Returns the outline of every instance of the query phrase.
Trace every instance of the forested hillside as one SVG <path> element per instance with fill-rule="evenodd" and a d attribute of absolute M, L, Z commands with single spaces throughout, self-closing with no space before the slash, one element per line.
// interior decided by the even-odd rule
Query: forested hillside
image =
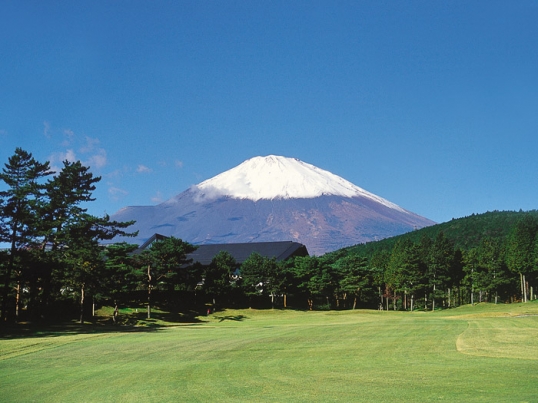
<path fill-rule="evenodd" d="M 393 299 L 392 304 L 395 309 L 401 300 L 404 309 L 415 301 L 418 295 L 422 294 L 421 304 L 425 308 L 429 305 L 435 310 L 435 301 L 440 299 L 444 307 L 479 301 L 500 302 L 534 299 L 538 268 L 538 210 L 528 212 L 494 211 L 453 220 L 381 241 L 358 245 L 335 252 L 332 259 L 354 258 L 367 260 L 369 268 L 383 273 L 384 295 L 387 310 L 389 305 L 388 299 Z"/>
<path fill-rule="evenodd" d="M 414 242 L 418 242 L 421 238 L 426 237 L 432 239 L 436 237 L 438 233 L 443 232 L 447 239 L 453 242 L 455 248 L 466 250 L 479 246 L 482 239 L 487 238 L 495 239 L 504 242 L 517 222 L 525 216 L 529 215 L 538 218 L 538 210 L 528 211 L 529 212 L 501 211 L 488 212 L 481 214 L 476 214 L 466 217 L 454 219 L 445 223 L 441 223 L 401 235 L 374 242 L 356 245 L 336 252 L 340 254 L 350 254 L 368 257 L 380 250 L 390 250 L 398 240 L 408 239 Z"/>

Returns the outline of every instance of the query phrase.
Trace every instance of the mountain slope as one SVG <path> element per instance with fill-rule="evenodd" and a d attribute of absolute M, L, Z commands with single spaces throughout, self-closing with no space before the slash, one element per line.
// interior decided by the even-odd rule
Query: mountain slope
<path fill-rule="evenodd" d="M 408 211 L 382 198 L 372 194 L 333 174 L 295 159 L 273 156 L 253 158 L 232 169 L 199 184 L 157 206 L 127 207 L 116 213 L 112 218 L 121 221 L 137 220 L 134 229 L 139 231 L 138 242 L 142 242 L 154 233 L 181 238 L 193 244 L 274 241 L 291 240 L 305 244 L 311 254 L 318 255 L 344 247 L 396 235 L 435 223 Z"/>

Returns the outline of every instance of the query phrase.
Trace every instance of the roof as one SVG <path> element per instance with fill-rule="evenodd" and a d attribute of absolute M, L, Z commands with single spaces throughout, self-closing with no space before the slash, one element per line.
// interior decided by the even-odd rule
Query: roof
<path fill-rule="evenodd" d="M 135 254 L 139 254 L 150 246 L 153 242 L 169 238 L 165 236 L 157 233 L 156 233 L 150 237 L 133 252 Z"/>
<path fill-rule="evenodd" d="M 306 246 L 300 243 L 289 241 L 283 241 L 279 242 L 236 243 L 224 244 L 213 244 L 199 245 L 195 251 L 186 256 L 188 259 L 192 259 L 193 263 L 197 262 L 203 265 L 209 265 L 213 259 L 219 252 L 224 251 L 230 253 L 238 264 L 242 264 L 252 253 L 256 252 L 264 257 L 270 258 L 274 258 L 278 261 L 282 261 L 295 256 L 308 256 L 308 252 Z"/>
<path fill-rule="evenodd" d="M 219 252 L 224 251 L 228 252 L 238 264 L 242 264 L 254 251 L 264 257 L 270 258 L 274 258 L 278 261 L 282 261 L 297 256 L 308 256 L 309 254 L 305 245 L 291 241 L 278 241 L 276 242 L 262 242 L 242 243 L 214 244 L 196 245 L 197 249 L 186 256 L 188 260 L 192 259 L 192 263 L 199 263 L 203 265 L 209 265 L 213 259 Z M 149 238 L 132 253 L 138 254 L 149 247 L 155 241 L 166 239 L 168 237 L 156 233 Z"/>

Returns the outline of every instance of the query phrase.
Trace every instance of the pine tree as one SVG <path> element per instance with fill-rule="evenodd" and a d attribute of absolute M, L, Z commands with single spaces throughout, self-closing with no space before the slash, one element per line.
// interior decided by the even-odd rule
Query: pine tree
<path fill-rule="evenodd" d="M 2 242 L 9 243 L 9 260 L 6 265 L 2 296 L 2 321 L 6 321 L 9 293 L 12 280 L 12 274 L 15 268 L 15 263 L 18 256 L 23 250 L 27 249 L 37 241 L 39 234 L 39 226 L 38 221 L 39 215 L 37 211 L 43 199 L 45 187 L 41 180 L 51 173 L 49 163 L 41 163 L 34 159 L 31 154 L 18 147 L 13 156 L 11 156 L 0 174 L 0 179 L 7 186 L 6 190 L 0 192 L 0 237 Z"/>
<path fill-rule="evenodd" d="M 538 231 L 538 221 L 534 216 L 527 214 L 516 223 L 507 241 L 507 263 L 510 270 L 518 274 L 519 272 L 521 293 L 523 302 L 527 302 L 528 290 L 528 285 L 526 276 L 533 271 L 534 264 L 533 259 L 535 239 Z"/>
<path fill-rule="evenodd" d="M 129 295 L 129 293 L 135 290 L 139 283 L 137 274 L 139 274 L 134 264 L 134 260 L 132 253 L 136 250 L 138 246 L 133 244 L 128 244 L 123 242 L 109 245 L 104 249 L 102 258 L 105 263 L 105 269 L 101 284 L 101 291 L 104 296 L 110 298 L 114 305 L 113 322 L 117 324 L 117 319 L 119 311 L 119 303 L 123 296 Z"/>
<path fill-rule="evenodd" d="M 84 322 L 84 303 L 90 292 L 96 293 L 99 288 L 99 283 L 104 267 L 101 255 L 101 242 L 110 240 L 117 236 L 130 236 L 125 230 L 133 222 L 120 222 L 110 221 L 109 216 L 98 217 L 87 213 L 85 204 L 94 200 L 92 194 L 101 178 L 93 176 L 89 167 L 83 166 L 80 161 L 74 162 L 64 161 L 62 170 L 52 179 L 47 182 L 48 201 L 41 206 L 42 216 L 40 226 L 44 239 L 42 251 L 44 255 L 54 262 L 54 279 L 59 289 L 64 289 L 68 287 L 78 290 L 80 305 L 80 322 Z"/>
<path fill-rule="evenodd" d="M 429 264 L 428 266 L 429 282 L 432 292 L 432 310 L 435 310 L 435 305 L 436 301 L 444 296 L 444 291 L 451 283 L 451 273 L 454 263 L 454 247 L 452 242 L 447 238 L 445 236 L 443 232 L 439 232 L 434 241 L 431 248 Z"/>
<path fill-rule="evenodd" d="M 479 259 L 479 266 L 484 272 L 484 282 L 483 287 L 490 297 L 490 299 L 497 303 L 499 292 L 508 286 L 510 282 L 505 263 L 504 252 L 500 240 L 488 237 L 487 237 L 481 240 L 478 253 Z"/>
<path fill-rule="evenodd" d="M 353 302 L 352 309 L 355 309 L 360 299 L 372 294 L 372 273 L 368 266 L 367 258 L 351 255 L 338 259 L 332 266 L 338 275 L 338 281 L 339 291 L 343 294 L 344 302 L 347 300 L 348 295 L 353 296 Z"/>
<path fill-rule="evenodd" d="M 212 260 L 210 264 L 205 269 L 203 273 L 204 283 L 203 288 L 207 296 L 211 297 L 212 301 L 213 309 L 217 309 L 217 301 L 222 304 L 221 300 L 230 295 L 232 288 L 232 279 L 233 273 L 237 267 L 237 263 L 231 254 L 226 251 L 220 251 Z"/>
<path fill-rule="evenodd" d="M 275 297 L 285 293 L 287 280 L 286 276 L 285 265 L 277 263 L 276 258 L 271 258 L 265 257 L 254 251 L 242 264 L 240 270 L 242 287 L 245 294 L 250 297 L 255 296 L 271 297 L 271 305 L 274 309 Z"/>
<path fill-rule="evenodd" d="M 160 240 L 157 240 L 151 244 L 150 248 L 137 255 L 134 260 L 134 264 L 146 285 L 148 293 L 147 296 L 147 318 L 151 319 L 152 295 L 152 291 L 160 285 L 163 287 L 172 287 L 180 281 L 180 272 L 183 266 L 191 262 L 186 259 L 186 255 L 194 251 L 196 247 L 178 238 L 171 237 Z"/>

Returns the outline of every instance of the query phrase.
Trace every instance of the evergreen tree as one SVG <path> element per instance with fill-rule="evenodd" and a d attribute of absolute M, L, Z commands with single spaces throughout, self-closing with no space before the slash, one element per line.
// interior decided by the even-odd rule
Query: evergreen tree
<path fill-rule="evenodd" d="M 462 282 L 465 274 L 463 268 L 464 264 L 463 259 L 463 251 L 458 248 L 454 250 L 453 266 L 450 271 L 449 282 L 449 290 L 447 298 L 448 302 L 448 307 L 454 306 L 461 305 L 461 292 Z"/>
<path fill-rule="evenodd" d="M 212 297 L 213 308 L 216 309 L 217 299 L 221 304 L 221 299 L 224 299 L 229 296 L 232 290 L 233 274 L 237 267 L 235 260 L 229 252 L 221 251 L 213 258 L 209 266 L 204 269 L 204 283 L 203 287 L 207 296 Z"/>
<path fill-rule="evenodd" d="M 528 285 L 526 277 L 533 271 L 534 265 L 533 259 L 535 240 L 538 229 L 538 221 L 533 215 L 527 214 L 516 223 L 507 241 L 507 256 L 506 260 L 509 268 L 512 272 L 518 273 L 520 277 L 520 287 L 523 302 L 527 302 L 528 290 Z"/>
<path fill-rule="evenodd" d="M 415 297 L 413 302 L 416 303 L 423 299 L 425 310 L 428 303 L 429 283 L 429 272 L 428 268 L 430 263 L 430 258 L 433 241 L 428 235 L 424 233 L 416 245 L 416 252 L 418 255 L 418 261 L 420 277 L 417 283 L 413 285 Z"/>
<path fill-rule="evenodd" d="M 508 275 L 505 263 L 504 249 L 499 239 L 495 239 L 490 237 L 487 237 L 482 240 L 478 249 L 478 254 L 479 266 L 484 272 L 484 278 L 482 287 L 489 297 L 489 301 L 493 300 L 494 304 L 498 302 L 499 293 L 506 295 L 511 282 Z"/>
<path fill-rule="evenodd" d="M 68 243 L 69 226 L 74 225 L 78 225 L 82 217 L 88 210 L 81 205 L 96 199 L 92 198 L 92 193 L 96 188 L 95 184 L 99 182 L 102 178 L 93 176 L 88 167 L 83 166 L 80 161 L 75 162 L 63 161 L 63 167 L 59 173 L 46 183 L 46 188 L 49 201 L 41 206 L 41 226 L 45 240 L 44 244 L 54 251 L 59 247 Z"/>
<path fill-rule="evenodd" d="M 454 265 L 454 250 L 453 243 L 445 237 L 444 233 L 440 232 L 436 237 L 431 248 L 428 270 L 428 277 L 430 288 L 432 292 L 432 310 L 435 310 L 435 306 L 436 300 L 443 298 L 445 295 L 444 290 L 448 288 L 451 283 L 451 272 Z"/>
<path fill-rule="evenodd" d="M 119 311 L 119 304 L 122 297 L 128 296 L 131 292 L 135 290 L 139 284 L 139 273 L 135 267 L 134 260 L 132 253 L 137 249 L 137 245 L 124 243 L 109 244 L 104 250 L 102 258 L 105 263 L 105 269 L 102 284 L 101 282 L 103 296 L 111 299 L 114 305 L 113 322 L 117 324 L 117 319 Z"/>
<path fill-rule="evenodd" d="M 8 160 L 0 175 L 0 179 L 8 188 L 0 192 L 0 241 L 9 243 L 9 260 L 5 266 L 2 299 L 2 321 L 7 320 L 7 313 L 8 301 L 16 259 L 23 249 L 27 249 L 36 242 L 39 235 L 39 227 L 37 210 L 44 196 L 44 189 L 43 178 L 51 174 L 48 162 L 43 164 L 34 159 L 32 155 L 19 147 Z M 20 268 L 16 271 L 20 273 Z"/>
<path fill-rule="evenodd" d="M 377 289 L 379 297 L 379 308 L 382 310 L 385 305 L 387 310 L 388 308 L 388 293 L 385 292 L 386 288 L 385 279 L 385 274 L 387 271 L 390 258 L 390 253 L 386 250 L 377 250 L 372 256 L 369 262 L 369 266 L 372 273 L 373 286 L 378 288 Z M 386 306 L 384 303 L 384 299 L 386 296 Z"/>
<path fill-rule="evenodd" d="M 464 251 L 463 256 L 463 268 L 465 275 L 463 279 L 463 283 L 467 289 L 469 294 L 468 302 L 474 306 L 475 301 L 474 297 L 475 293 L 475 289 L 479 286 L 478 283 L 478 277 L 479 263 L 478 252 L 477 248 L 471 248 L 470 250 Z"/>
<path fill-rule="evenodd" d="M 189 254 L 197 250 L 195 246 L 178 238 L 172 237 L 168 237 L 153 243 L 150 248 L 151 253 L 153 257 L 153 266 L 155 271 L 161 274 L 161 284 L 169 289 L 180 288 L 182 284 L 186 284 L 187 278 L 183 275 L 185 272 L 184 268 L 192 262 L 185 257 Z"/>
<path fill-rule="evenodd" d="M 69 239 L 68 247 L 63 248 L 63 256 L 61 261 L 55 269 L 54 277 L 61 282 L 61 289 L 66 290 L 75 298 L 78 298 L 79 304 L 79 321 L 82 325 L 85 320 L 85 312 L 87 296 L 94 295 L 100 290 L 100 282 L 104 274 L 104 263 L 101 253 L 101 249 L 96 239 L 82 236 L 78 236 Z"/>
<path fill-rule="evenodd" d="M 285 292 L 286 278 L 283 266 L 278 264 L 275 258 L 262 257 L 259 253 L 254 252 L 245 260 L 241 266 L 241 270 L 242 286 L 246 295 L 250 297 L 258 296 L 270 297 L 272 306 L 274 309 L 275 297 Z"/>
<path fill-rule="evenodd" d="M 388 285 L 387 289 L 392 290 L 394 297 L 399 293 L 403 301 L 402 308 L 406 310 L 409 305 L 412 311 L 414 309 L 415 297 L 416 292 L 420 289 L 424 274 L 422 268 L 420 257 L 420 250 L 419 245 L 415 245 L 408 237 L 397 241 L 392 251 L 388 265 L 386 275 L 386 280 Z M 396 303 L 393 308 L 396 309 Z"/>
<path fill-rule="evenodd" d="M 333 295 L 338 283 L 336 277 L 332 271 L 330 265 L 329 260 L 322 257 L 307 257 L 295 257 L 294 264 L 289 270 L 293 277 L 293 286 L 296 290 L 307 294 L 307 302 L 310 310 L 314 310 L 314 302 L 321 297 L 325 297 L 327 307 L 330 307 L 329 297 Z"/>
<path fill-rule="evenodd" d="M 56 270 L 55 279 L 61 282 L 60 287 L 64 288 L 68 284 L 79 292 L 81 309 L 80 322 L 84 321 L 84 305 L 85 297 L 90 291 L 96 293 L 104 268 L 101 256 L 100 242 L 110 240 L 118 236 L 131 236 L 125 230 L 133 222 L 119 222 L 111 221 L 108 215 L 97 217 L 87 213 L 87 208 L 83 205 L 94 200 L 92 196 L 95 186 L 102 178 L 93 176 L 88 167 L 83 166 L 79 161 L 75 162 L 65 161 L 61 172 L 47 183 L 48 202 L 41 205 L 42 214 L 41 229 L 44 236 L 43 254 L 50 256 Z"/>
<path fill-rule="evenodd" d="M 147 318 L 151 319 L 152 295 L 152 291 L 159 286 L 163 288 L 169 289 L 179 282 L 181 278 L 182 267 L 187 265 L 190 262 L 186 259 L 186 255 L 194 251 L 196 247 L 178 238 L 171 237 L 161 240 L 157 240 L 151 244 L 150 248 L 135 256 L 134 265 L 141 281 L 145 282 L 147 290 Z"/>
<path fill-rule="evenodd" d="M 375 294 L 373 288 L 372 272 L 369 268 L 367 258 L 351 255 L 338 259 L 331 267 L 335 270 L 338 276 L 338 285 L 339 291 L 343 294 L 344 304 L 345 304 L 349 296 L 353 297 L 353 302 L 352 309 L 356 308 L 358 302 L 363 299 L 366 300 L 371 299 Z"/>
<path fill-rule="evenodd" d="M 403 272 L 407 257 L 405 251 L 406 245 L 400 240 L 398 240 L 393 247 L 390 256 L 384 278 L 385 280 L 385 295 L 387 299 L 392 299 L 393 309 L 396 310 L 398 297 L 397 293 L 403 289 L 403 285 L 405 280 Z M 406 242 L 410 242 L 407 239 Z"/>

